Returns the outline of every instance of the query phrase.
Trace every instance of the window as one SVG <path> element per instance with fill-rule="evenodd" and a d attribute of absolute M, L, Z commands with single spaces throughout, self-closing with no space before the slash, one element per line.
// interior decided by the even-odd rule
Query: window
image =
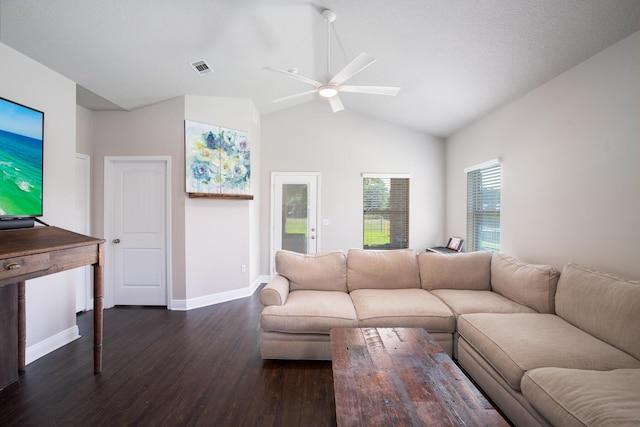
<path fill-rule="evenodd" d="M 409 175 L 383 175 L 363 174 L 363 204 L 364 208 L 363 245 L 364 249 L 397 249 L 409 247 Z"/>
<path fill-rule="evenodd" d="M 501 166 L 499 158 L 488 162 L 465 169 L 467 176 L 467 248 L 471 251 L 485 250 L 494 251 L 500 251 L 500 204 L 501 182 Z"/>

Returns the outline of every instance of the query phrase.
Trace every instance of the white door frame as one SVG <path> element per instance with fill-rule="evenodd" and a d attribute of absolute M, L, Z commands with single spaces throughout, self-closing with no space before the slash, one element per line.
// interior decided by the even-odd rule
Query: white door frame
<path fill-rule="evenodd" d="M 270 191 L 271 189 L 270 204 L 270 252 L 269 275 L 271 278 L 275 273 L 275 255 L 276 251 L 275 244 L 275 221 L 282 218 L 276 218 L 275 182 L 277 177 L 315 176 L 316 178 L 316 249 L 317 253 L 321 251 L 321 234 L 319 225 L 321 216 L 320 214 L 321 210 L 321 176 L 320 172 L 271 172 Z"/>
<path fill-rule="evenodd" d="M 171 190 L 171 156 L 105 156 L 104 161 L 104 238 L 106 239 L 105 250 L 104 289 L 105 308 L 114 307 L 114 296 L 115 292 L 114 287 L 113 274 L 114 264 L 111 260 L 110 253 L 110 246 L 112 237 L 111 232 L 111 226 L 113 219 L 112 211 L 109 208 L 111 195 L 113 190 L 111 187 L 111 179 L 114 174 L 114 166 L 116 163 L 131 162 L 159 162 L 164 163 L 165 169 L 165 215 L 166 257 L 165 261 L 166 293 L 167 309 L 171 310 L 172 293 L 171 256 Z"/>

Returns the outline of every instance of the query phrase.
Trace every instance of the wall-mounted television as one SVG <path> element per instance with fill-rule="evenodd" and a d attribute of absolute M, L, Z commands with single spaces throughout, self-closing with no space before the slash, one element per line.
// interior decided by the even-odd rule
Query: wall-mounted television
<path fill-rule="evenodd" d="M 43 215 L 43 161 L 44 113 L 13 101 L 0 97 L 0 229 L 7 228 L 16 228 L 33 226 L 35 218 Z"/>

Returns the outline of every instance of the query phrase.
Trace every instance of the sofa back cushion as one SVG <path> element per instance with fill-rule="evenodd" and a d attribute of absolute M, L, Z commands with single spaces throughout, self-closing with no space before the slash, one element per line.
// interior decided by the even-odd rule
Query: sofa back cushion
<path fill-rule="evenodd" d="M 526 263 L 508 255 L 500 253 L 493 253 L 491 264 L 491 289 L 507 298 L 530 307 L 541 313 L 555 313 L 555 295 L 560 274 L 558 270 L 548 265 L 539 265 Z"/>
<path fill-rule="evenodd" d="M 415 251 L 411 249 L 388 250 L 384 251 L 372 250 L 350 249 L 347 256 L 347 285 L 350 292 L 357 289 L 389 289 L 420 288 L 420 279 L 417 259 Z"/>
<path fill-rule="evenodd" d="M 639 282 L 622 279 L 609 274 L 599 272 L 571 263 L 565 266 L 561 274 L 556 295 L 556 311 L 558 315 L 570 323 L 588 333 L 640 359 L 640 286 Z"/>
<path fill-rule="evenodd" d="M 418 254 L 418 261 L 422 288 L 427 290 L 444 289 L 473 290 L 490 290 L 491 258 L 491 253 L 487 251 L 452 254 L 448 255 L 429 252 L 422 252 Z"/>
<path fill-rule="evenodd" d="M 275 260 L 276 268 L 276 272 L 290 280 L 290 290 L 322 290 L 347 292 L 346 277 L 346 254 L 341 251 L 337 251 L 314 254 L 302 254 L 290 251 L 281 250 L 276 253 Z"/>

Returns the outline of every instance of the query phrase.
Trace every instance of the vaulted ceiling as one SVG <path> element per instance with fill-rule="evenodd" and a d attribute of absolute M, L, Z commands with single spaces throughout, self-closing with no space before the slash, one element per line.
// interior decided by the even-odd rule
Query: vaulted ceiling
<path fill-rule="evenodd" d="M 300 75 L 325 81 L 327 68 L 327 25 L 320 12 L 327 7 L 337 14 L 331 38 L 331 73 L 335 73 L 362 51 L 374 57 L 378 61 L 349 80 L 348 84 L 401 86 L 397 97 L 341 93 L 344 108 L 444 138 L 484 115 L 535 88 L 640 29 L 640 0 L 233 0 L 0 0 L 0 41 L 78 83 L 78 103 L 92 110 L 115 109 L 130 110 L 177 96 L 192 95 L 251 98 L 262 115 L 305 102 L 326 102 L 313 94 L 278 104 L 271 100 L 312 88 L 304 83 L 262 70 L 267 65 L 287 70 L 297 68 Z M 214 72 L 199 76 L 189 64 L 203 58 Z"/>

